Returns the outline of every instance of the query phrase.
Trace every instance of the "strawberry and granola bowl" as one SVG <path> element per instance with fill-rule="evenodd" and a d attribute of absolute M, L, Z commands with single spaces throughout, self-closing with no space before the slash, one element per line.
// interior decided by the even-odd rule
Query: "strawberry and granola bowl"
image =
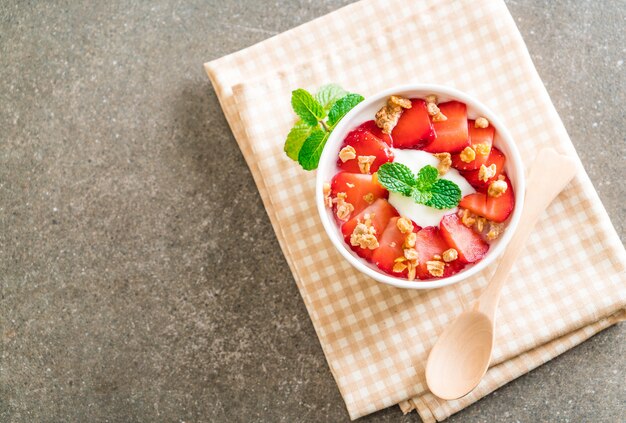
<path fill-rule="evenodd" d="M 335 247 L 357 269 L 378 281 L 398 287 L 417 289 L 436 288 L 456 283 L 480 272 L 502 253 L 519 220 L 525 191 L 523 167 L 519 153 L 508 131 L 491 111 L 469 95 L 447 87 L 428 85 L 415 85 L 395 88 L 370 97 L 360 103 L 345 116 L 330 135 L 321 155 L 317 172 L 316 199 L 323 225 Z"/>

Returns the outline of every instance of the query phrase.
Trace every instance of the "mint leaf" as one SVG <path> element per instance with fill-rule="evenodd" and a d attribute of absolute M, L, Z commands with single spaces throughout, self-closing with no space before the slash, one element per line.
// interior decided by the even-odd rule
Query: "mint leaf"
<path fill-rule="evenodd" d="M 416 181 L 413 172 L 406 165 L 395 162 L 392 162 L 381 165 L 377 172 L 378 176 L 378 180 L 381 184 L 384 187 L 390 191 L 399 193 L 405 196 L 411 196 Z"/>
<path fill-rule="evenodd" d="M 321 104 L 326 111 L 330 110 L 330 108 L 334 105 L 336 101 L 345 96 L 348 92 L 336 84 L 328 84 L 321 87 L 315 95 L 315 99 Z"/>
<path fill-rule="evenodd" d="M 430 190 L 432 194 L 432 197 L 425 205 L 439 209 L 449 209 L 457 206 L 461 199 L 461 191 L 457 184 L 447 179 L 438 179 L 432 186 Z"/>
<path fill-rule="evenodd" d="M 339 99 L 330 109 L 328 113 L 328 124 L 333 127 L 353 108 L 359 103 L 364 100 L 364 97 L 358 94 L 350 93 Z"/>
<path fill-rule="evenodd" d="M 421 204 L 427 205 L 427 204 L 431 199 L 433 194 L 429 191 L 421 191 L 417 188 L 412 191 L 411 196 L 416 203 Z"/>
<path fill-rule="evenodd" d="M 303 89 L 297 89 L 292 92 L 291 104 L 294 111 L 303 121 L 311 126 L 317 126 L 319 121 L 326 117 L 326 112 L 320 103 L 307 91 Z"/>
<path fill-rule="evenodd" d="M 403 164 L 395 162 L 384 163 L 378 170 L 377 173 L 379 183 L 388 190 L 392 192 L 396 192 L 413 199 L 416 203 L 439 209 L 447 209 L 452 208 L 458 205 L 461 199 L 461 190 L 454 182 L 444 179 L 438 179 L 438 171 L 435 167 L 428 165 L 420 169 L 416 178 L 411 169 Z"/>
<path fill-rule="evenodd" d="M 319 129 L 314 129 L 312 133 L 306 138 L 298 155 L 298 161 L 305 170 L 312 170 L 317 168 L 321 154 L 330 133 Z"/>
<path fill-rule="evenodd" d="M 439 175 L 437 168 L 430 165 L 425 165 L 427 166 L 422 167 L 418 173 L 417 180 L 417 185 L 418 189 L 422 191 L 426 191 L 430 189 L 437 179 Z"/>
<path fill-rule="evenodd" d="M 287 136 L 284 148 L 285 153 L 293 160 L 297 161 L 299 152 L 303 144 L 314 128 L 310 126 L 306 123 L 299 119 L 292 128 Z"/>

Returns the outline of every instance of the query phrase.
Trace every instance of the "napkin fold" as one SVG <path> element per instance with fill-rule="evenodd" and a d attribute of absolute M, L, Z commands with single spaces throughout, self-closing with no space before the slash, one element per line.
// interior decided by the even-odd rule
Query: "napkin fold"
<path fill-rule="evenodd" d="M 315 176 L 287 158 L 281 147 L 295 119 L 290 105 L 291 90 L 302 87 L 312 90 L 331 81 L 366 96 L 393 86 L 411 83 L 432 83 L 452 86 L 479 98 L 500 116 L 516 141 L 526 167 L 531 163 L 540 147 L 548 146 L 577 158 L 576 152 L 531 60 L 514 22 L 502 0 L 426 0 L 418 2 L 362 0 L 246 49 L 204 64 L 236 139 L 251 170 L 270 219 L 312 321 L 331 370 L 352 419 L 398 403 L 404 412 L 416 409 L 424 422 L 440 421 L 500 387 L 626 317 L 626 253 L 582 165 L 577 176 L 543 214 L 511 272 L 498 309 L 495 348 L 490 368 L 480 385 L 469 395 L 457 401 L 442 401 L 428 392 L 423 372 L 428 352 L 445 326 L 481 293 L 495 268 L 494 264 L 477 276 L 453 286 L 424 292 L 397 289 L 376 282 L 353 269 L 339 254 L 327 238 L 317 214 L 314 198 Z"/>

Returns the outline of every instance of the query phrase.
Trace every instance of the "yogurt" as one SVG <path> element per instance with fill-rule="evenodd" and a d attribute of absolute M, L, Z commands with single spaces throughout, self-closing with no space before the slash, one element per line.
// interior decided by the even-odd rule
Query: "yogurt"
<path fill-rule="evenodd" d="M 396 208 L 400 215 L 408 218 L 412 220 L 418 225 L 422 227 L 431 226 L 438 226 L 443 216 L 457 211 L 456 207 L 454 208 L 441 210 L 416 203 L 411 197 L 407 197 L 398 193 L 390 192 L 389 197 L 389 203 Z M 431 154 L 420 150 L 400 149 L 392 148 L 394 155 L 394 162 L 402 163 L 408 167 L 416 174 L 423 167 L 427 165 L 437 167 L 440 161 Z M 461 198 L 476 191 L 456 169 L 451 168 L 440 178 L 449 180 L 458 185 L 461 191 Z"/>

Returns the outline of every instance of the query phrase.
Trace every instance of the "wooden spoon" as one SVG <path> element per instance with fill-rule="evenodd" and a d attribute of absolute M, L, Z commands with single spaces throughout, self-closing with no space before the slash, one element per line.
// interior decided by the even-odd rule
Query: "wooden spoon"
<path fill-rule="evenodd" d="M 495 273 L 486 289 L 471 308 L 459 315 L 455 321 L 444 330 L 431 351 L 426 365 L 426 381 L 431 392 L 442 399 L 450 400 L 459 398 L 467 394 L 477 386 L 488 368 L 494 343 L 495 327 L 495 314 L 503 285 L 514 262 L 525 243 L 539 216 L 574 176 L 577 170 L 576 162 L 572 158 L 558 154 L 554 149 L 542 149 L 533 163 L 527 183 L 527 190 L 521 218 L 516 231 L 505 251 Z"/>

